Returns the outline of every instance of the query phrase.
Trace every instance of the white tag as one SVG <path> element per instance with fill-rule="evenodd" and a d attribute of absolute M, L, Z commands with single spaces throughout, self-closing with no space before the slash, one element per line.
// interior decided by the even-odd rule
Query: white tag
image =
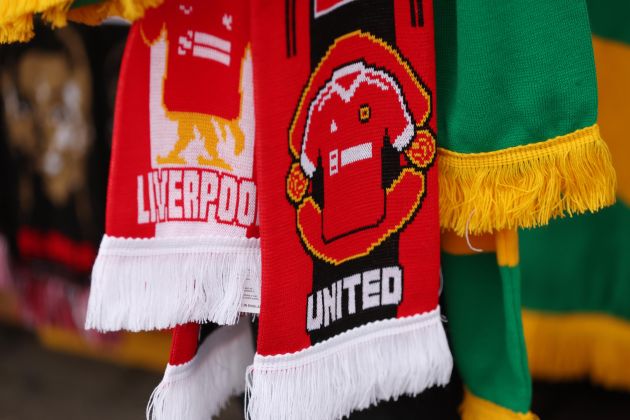
<path fill-rule="evenodd" d="M 243 295 L 241 305 L 240 312 L 244 313 L 259 314 L 260 310 L 260 281 L 256 281 L 250 277 L 245 281 L 244 286 Z"/>

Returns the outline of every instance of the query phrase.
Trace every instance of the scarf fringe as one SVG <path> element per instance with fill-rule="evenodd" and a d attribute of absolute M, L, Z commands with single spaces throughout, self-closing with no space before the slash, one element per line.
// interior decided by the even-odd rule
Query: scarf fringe
<path fill-rule="evenodd" d="M 438 308 L 430 312 L 404 318 L 377 321 L 353 329 L 297 353 L 269 356 L 256 355 L 247 373 L 246 418 L 260 420 L 319 420 L 336 419 L 349 415 L 352 411 L 364 409 L 380 401 L 394 399 L 402 395 L 417 395 L 427 388 L 437 385 L 445 385 L 449 382 L 453 363 Z"/>
<path fill-rule="evenodd" d="M 460 408 L 461 420 L 539 420 L 539 417 L 530 412 L 526 413 L 521 413 L 515 412 L 484 399 L 475 396 L 466 389 L 463 402 Z"/>
<path fill-rule="evenodd" d="M 201 345 L 196 356 L 189 362 L 179 365 L 168 365 L 163 379 L 153 392 L 147 407 L 146 416 L 148 420 L 206 420 L 218 414 L 231 396 L 244 393 L 244 379 L 246 369 L 254 357 L 252 338 L 248 319 L 244 319 L 236 326 L 222 327 L 207 338 Z"/>
<path fill-rule="evenodd" d="M 132 22 L 143 17 L 146 9 L 159 6 L 164 0 L 109 0 L 94 4 L 72 9 L 73 0 L 5 0 L 0 3 L 0 44 L 30 41 L 34 36 L 34 14 L 41 14 L 42 20 L 48 23 L 54 28 L 66 27 L 68 20 L 91 25 L 98 25 L 105 19 L 112 16 L 119 16 Z"/>
<path fill-rule="evenodd" d="M 134 331 L 171 328 L 184 322 L 213 322 L 219 324 L 234 324 L 238 321 L 245 283 L 250 282 L 257 291 L 260 287 L 260 251 L 258 239 L 232 238 L 169 238 L 133 239 L 110 237 L 105 234 L 92 273 L 92 281 L 85 328 L 109 331 L 124 329 Z"/>
<path fill-rule="evenodd" d="M 0 3 L 0 43 L 26 42 L 33 38 L 34 34 L 34 14 L 41 13 L 42 19 L 50 24 L 54 28 L 64 27 L 67 23 L 66 15 L 72 3 L 72 0 L 7 0 Z"/>
<path fill-rule="evenodd" d="M 574 380 L 589 377 L 593 381 L 608 388 L 630 391 L 630 366 L 628 359 L 630 352 L 630 322 L 609 315 L 592 313 L 556 314 L 542 313 L 526 309 L 523 313 L 523 323 L 528 352 L 530 369 L 534 377 L 549 380 Z"/>
<path fill-rule="evenodd" d="M 465 154 L 439 149 L 439 190 L 440 222 L 443 229 L 454 230 L 460 237 L 467 233 L 480 234 L 503 229 L 528 228 L 546 225 L 551 218 L 596 211 L 615 202 L 616 178 L 608 148 L 601 138 L 598 125 L 594 125 L 547 141 L 487 153 Z"/>

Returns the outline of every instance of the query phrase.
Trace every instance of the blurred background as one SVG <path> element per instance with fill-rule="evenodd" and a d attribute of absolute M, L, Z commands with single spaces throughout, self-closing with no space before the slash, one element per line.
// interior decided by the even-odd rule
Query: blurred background
<path fill-rule="evenodd" d="M 104 228 L 104 212 L 114 106 L 118 74 L 128 27 L 118 20 L 96 27 L 70 25 L 59 31 L 37 26 L 34 41 L 0 47 L 0 277 L 0 420 L 63 419 L 143 419 L 149 395 L 160 380 L 168 359 L 170 332 L 101 334 L 83 329 L 89 286 L 90 271 Z M 611 382 L 591 375 L 590 366 L 584 365 L 572 372 L 555 375 L 542 367 L 536 376 L 547 380 L 535 382 L 533 411 L 543 419 L 630 419 L 630 377 Z M 351 416 L 358 419 L 458 419 L 457 406 L 463 393 L 457 374 L 445 390 L 431 390 L 417 398 L 403 398 Z M 243 419 L 243 400 L 235 397 L 223 412 L 221 420 Z M 630 296 L 625 296 L 619 316 L 630 311 Z M 623 287 L 609 286 L 609 294 L 618 296 Z M 537 291 L 524 292 L 525 301 Z M 630 354 L 626 354 L 624 363 L 630 363 Z M 566 354 L 569 358 L 573 349 L 567 348 Z M 609 364 L 610 376 L 616 376 Z"/>

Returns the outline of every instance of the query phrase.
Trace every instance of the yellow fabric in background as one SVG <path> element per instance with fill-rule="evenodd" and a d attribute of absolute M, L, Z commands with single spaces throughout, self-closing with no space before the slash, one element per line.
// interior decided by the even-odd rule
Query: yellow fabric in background
<path fill-rule="evenodd" d="M 168 362 L 169 357 L 171 337 L 170 333 L 162 331 L 140 332 L 141 333 L 119 332 L 115 340 L 110 343 L 97 342 L 91 343 L 82 335 L 75 331 L 52 327 L 38 327 L 36 333 L 42 344 L 50 349 L 133 367 L 161 373 Z"/>
<path fill-rule="evenodd" d="M 602 136 L 607 143 L 612 155 L 613 165 L 617 173 L 618 195 L 626 203 L 630 204 L 630 45 L 593 36 L 593 42 L 596 64 L 599 95 L 599 122 Z"/>

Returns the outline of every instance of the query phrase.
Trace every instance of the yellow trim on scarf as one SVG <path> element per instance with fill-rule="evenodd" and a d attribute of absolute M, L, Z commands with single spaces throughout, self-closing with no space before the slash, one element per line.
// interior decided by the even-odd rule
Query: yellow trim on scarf
<path fill-rule="evenodd" d="M 461 420 L 539 420 L 538 416 L 530 412 L 526 413 L 518 413 L 484 399 L 478 397 L 472 394 L 470 391 L 466 390 L 464 395 L 464 399 L 460 407 Z"/>
<path fill-rule="evenodd" d="M 469 154 L 458 153 L 439 148 L 439 186 L 440 222 L 442 228 L 454 230 L 456 234 L 463 236 L 468 228 L 469 234 L 479 234 L 505 229 L 526 228 L 546 225 L 552 218 L 598 210 L 615 202 L 616 178 L 608 148 L 600 136 L 598 125 L 594 125 L 550 140 L 493 152 Z"/>
<path fill-rule="evenodd" d="M 503 230 L 497 231 L 495 235 L 497 260 L 499 266 L 508 267 L 516 267 L 519 263 L 519 249 L 518 234 L 517 229 Z"/>
<path fill-rule="evenodd" d="M 630 391 L 630 322 L 609 315 L 592 313 L 566 314 L 553 314 L 524 309 L 522 316 L 530 369 L 534 377 L 549 380 L 571 380 L 589 378 L 594 382 L 606 387 Z"/>
<path fill-rule="evenodd" d="M 599 98 L 599 121 L 602 133 L 610 149 L 618 178 L 618 194 L 626 203 L 630 203 L 630 132 L 628 128 L 628 116 L 630 116 L 630 64 L 630 45 L 600 38 L 594 36 L 593 43 L 598 82 Z"/>
<path fill-rule="evenodd" d="M 0 43 L 25 42 L 31 39 L 34 35 L 34 14 L 41 14 L 42 19 L 54 28 L 59 28 L 67 25 L 67 21 L 71 20 L 94 25 L 111 16 L 119 16 L 130 21 L 134 21 L 142 17 L 147 8 L 159 6 L 164 0 L 108 0 L 101 3 L 70 9 L 74 0 L 5 0 L 0 3 Z"/>
<path fill-rule="evenodd" d="M 54 327 L 45 326 L 36 328 L 36 333 L 42 344 L 51 349 L 106 361 L 162 373 L 169 359 L 171 335 L 168 331 L 155 331 L 135 333 L 125 332 L 118 332 L 116 337 L 111 337 L 111 342 L 103 341 L 90 342 L 84 335 L 75 331 Z"/>

